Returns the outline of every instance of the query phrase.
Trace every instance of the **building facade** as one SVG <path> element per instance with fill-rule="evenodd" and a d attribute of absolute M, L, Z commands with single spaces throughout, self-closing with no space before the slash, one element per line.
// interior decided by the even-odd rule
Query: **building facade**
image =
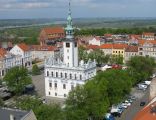
<path fill-rule="evenodd" d="M 123 56 L 125 56 L 124 60 L 125 62 L 129 61 L 131 57 L 138 56 L 139 55 L 138 52 L 138 46 L 128 46 L 125 50 L 125 55 Z"/>
<path fill-rule="evenodd" d="M 58 48 L 54 46 L 45 46 L 35 45 L 31 45 L 30 48 L 31 50 L 32 60 L 44 61 L 51 56 L 58 56 L 59 52 Z"/>
<path fill-rule="evenodd" d="M 27 44 L 22 43 L 20 44 L 18 44 L 13 47 L 10 51 L 10 53 L 11 53 L 15 55 L 20 55 L 22 60 L 22 66 L 27 67 L 31 67 L 32 65 L 32 57 L 31 52 L 29 46 L 25 45 Z"/>
<path fill-rule="evenodd" d="M 59 59 L 56 59 L 53 57 L 50 58 L 45 61 L 45 92 L 46 96 L 53 97 L 61 98 L 65 98 L 67 97 L 69 92 L 76 87 L 76 86 L 85 84 L 86 81 L 92 78 L 96 75 L 96 63 L 95 61 L 93 62 L 89 60 L 87 63 L 84 63 L 84 61 L 78 61 L 78 48 L 77 41 L 75 41 L 74 36 L 74 30 L 72 26 L 71 10 L 69 8 L 69 11 L 67 21 L 66 33 L 66 37 L 63 43 L 63 60 Z"/>
<path fill-rule="evenodd" d="M 1 48 L 0 51 L 0 77 L 4 77 L 4 76 L 7 72 L 7 71 L 13 67 L 18 66 L 22 66 L 22 59 L 20 58 L 23 58 L 19 55 L 15 55 L 9 52 L 4 49 Z"/>
<path fill-rule="evenodd" d="M 44 45 L 48 45 L 55 44 L 56 40 L 63 39 L 65 36 L 64 29 L 61 27 L 55 27 L 51 28 L 45 28 L 41 30 L 39 37 L 39 41 L 41 46 Z"/>

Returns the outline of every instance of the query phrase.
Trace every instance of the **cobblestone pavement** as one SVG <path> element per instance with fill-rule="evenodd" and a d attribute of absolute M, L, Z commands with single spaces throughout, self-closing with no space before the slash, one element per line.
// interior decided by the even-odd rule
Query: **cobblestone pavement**
<path fill-rule="evenodd" d="M 62 106 L 63 106 L 65 100 L 63 99 L 56 98 L 50 97 L 45 97 L 45 85 L 44 78 L 44 74 L 42 73 L 41 75 L 33 76 L 32 77 L 33 84 L 35 85 L 35 89 L 37 93 L 39 96 L 40 97 L 45 100 L 45 103 L 50 104 L 58 104 Z"/>

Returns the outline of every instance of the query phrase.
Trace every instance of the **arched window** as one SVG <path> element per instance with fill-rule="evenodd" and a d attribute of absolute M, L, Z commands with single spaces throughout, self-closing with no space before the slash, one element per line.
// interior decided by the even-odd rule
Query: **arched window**
<path fill-rule="evenodd" d="M 56 77 L 58 77 L 58 72 L 56 72 Z"/>
<path fill-rule="evenodd" d="M 75 75 L 75 81 L 77 78 L 76 73 Z"/>
<path fill-rule="evenodd" d="M 80 75 L 80 80 L 82 80 L 82 75 Z"/>
<path fill-rule="evenodd" d="M 72 74 L 70 74 L 70 79 L 72 79 Z"/>
<path fill-rule="evenodd" d="M 67 73 L 65 73 L 65 78 L 67 78 Z"/>
<path fill-rule="evenodd" d="M 60 75 L 62 79 L 63 75 L 63 74 L 61 73 Z"/>
<path fill-rule="evenodd" d="M 49 71 L 47 71 L 47 76 L 49 76 Z"/>

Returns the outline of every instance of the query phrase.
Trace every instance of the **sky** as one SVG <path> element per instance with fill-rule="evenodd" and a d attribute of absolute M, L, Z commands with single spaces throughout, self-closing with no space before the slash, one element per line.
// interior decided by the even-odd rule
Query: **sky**
<path fill-rule="evenodd" d="M 72 10 L 72 16 L 75 18 L 105 17 L 156 17 L 156 0 L 71 0 Z M 0 0 L 0 19 L 14 19 L 35 18 L 64 18 L 67 16 L 68 4 L 68 0 Z"/>

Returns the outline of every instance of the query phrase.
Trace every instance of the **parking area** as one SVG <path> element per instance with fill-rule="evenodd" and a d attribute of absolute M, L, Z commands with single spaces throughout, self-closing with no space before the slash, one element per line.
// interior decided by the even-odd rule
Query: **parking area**
<path fill-rule="evenodd" d="M 124 111 L 121 116 L 122 117 L 117 117 L 116 120 L 133 120 L 133 119 L 137 112 L 138 112 L 145 106 L 140 106 L 140 104 L 143 100 L 146 104 L 145 105 L 148 103 L 149 93 L 149 87 L 146 91 L 138 90 L 137 88 L 133 88 L 132 93 L 130 93 L 136 97 L 136 99 L 132 104 L 131 106 L 130 106 L 125 110 Z"/>

